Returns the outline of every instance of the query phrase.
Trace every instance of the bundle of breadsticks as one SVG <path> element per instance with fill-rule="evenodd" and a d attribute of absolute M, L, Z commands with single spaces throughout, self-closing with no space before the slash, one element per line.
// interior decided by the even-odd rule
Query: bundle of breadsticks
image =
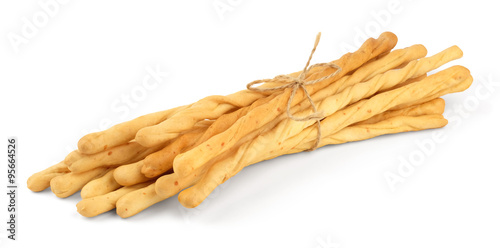
<path fill-rule="evenodd" d="M 78 141 L 78 149 L 72 152 L 61 162 L 31 176 L 28 180 L 28 187 L 33 191 L 41 191 L 49 187 L 56 196 L 63 198 L 80 191 L 82 200 L 77 204 L 77 211 L 84 216 L 91 217 L 115 209 L 117 214 L 124 218 L 132 216 L 157 203 L 178 194 L 179 203 L 188 208 L 196 207 L 218 186 L 247 166 L 282 155 L 314 150 L 323 146 L 363 140 L 382 135 L 444 127 L 448 122 L 443 116 L 445 103 L 441 96 L 467 89 L 473 82 L 469 70 L 461 66 L 454 66 L 434 72 L 439 67 L 462 56 L 462 51 L 455 45 L 427 58 L 427 50 L 422 44 L 396 50 L 397 36 L 387 31 L 377 39 L 371 38 L 365 41 L 358 50 L 331 62 L 308 65 L 319 41 L 319 34 L 306 66 L 302 71 L 267 79 L 257 80 L 247 85 L 247 89 L 225 96 L 209 96 L 189 105 L 149 114 L 116 125 L 106 130 L 86 135 Z"/>

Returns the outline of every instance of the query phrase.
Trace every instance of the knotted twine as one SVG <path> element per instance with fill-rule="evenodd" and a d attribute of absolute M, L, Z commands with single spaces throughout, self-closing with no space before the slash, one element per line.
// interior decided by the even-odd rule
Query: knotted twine
<path fill-rule="evenodd" d="M 289 118 L 295 121 L 302 121 L 315 120 L 317 124 L 317 136 L 314 146 L 307 151 L 315 150 L 319 145 L 321 138 L 321 124 L 320 122 L 324 117 L 323 113 L 317 110 L 317 108 L 305 86 L 314 84 L 333 77 L 342 71 L 342 68 L 332 62 L 326 63 L 319 63 L 309 66 L 310 62 L 318 44 L 322 33 L 318 33 L 316 37 L 315 43 L 308 60 L 303 70 L 297 78 L 289 75 L 279 75 L 272 79 L 264 79 L 256 80 L 248 84 L 246 89 L 258 92 L 263 92 L 283 90 L 287 88 L 292 88 L 292 91 L 288 101 L 286 110 L 288 118 Z M 296 93 L 299 88 L 301 88 L 309 101 L 313 110 L 313 113 L 303 117 L 294 116 L 290 111 L 291 105 Z M 332 73 L 319 79 L 306 81 L 305 79 L 310 70 L 316 67 L 320 67 L 322 66 L 336 68 L 335 72 Z M 263 83 L 281 83 L 282 85 L 270 88 L 262 88 L 252 87 L 253 85 Z"/>

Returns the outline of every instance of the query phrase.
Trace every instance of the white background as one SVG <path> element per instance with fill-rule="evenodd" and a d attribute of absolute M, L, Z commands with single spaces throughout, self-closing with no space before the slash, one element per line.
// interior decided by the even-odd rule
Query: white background
<path fill-rule="evenodd" d="M 1 137 L 17 136 L 19 144 L 18 241 L 6 240 L 7 199 L 5 192 L 0 195 L 0 247 L 31 247 L 37 245 L 50 245 L 54 247 L 102 247 L 106 246 L 143 247 L 377 247 L 500 247 L 500 170 L 498 156 L 500 92 L 498 10 L 490 1 L 257 1 L 237 0 L 179 1 L 72 1 L 51 6 L 51 15 L 41 6 L 49 0 L 35 1 L 2 1 L 0 5 L 0 65 Z M 282 157 L 248 167 L 221 187 L 204 203 L 194 210 L 184 210 L 174 196 L 129 219 L 121 219 L 113 211 L 94 218 L 81 217 L 75 210 L 79 195 L 60 200 L 49 191 L 34 194 L 25 187 L 26 179 L 32 174 L 62 160 L 83 134 L 148 113 L 189 103 L 208 95 L 227 94 L 240 90 L 250 81 L 300 70 L 306 61 L 317 32 L 324 34 L 312 63 L 332 61 L 347 51 L 345 47 L 357 45 L 363 35 L 377 36 L 384 30 L 392 31 L 399 36 L 398 49 L 418 43 L 426 45 L 430 56 L 452 45 L 461 46 L 465 56 L 455 63 L 469 67 L 475 79 L 472 87 L 465 92 L 446 96 L 447 106 L 446 117 L 456 120 L 437 132 L 445 139 L 427 146 L 428 152 L 417 143 L 428 142 L 437 134 L 434 130 L 378 137 L 371 140 L 324 148 L 311 152 Z M 407 160 L 416 155 L 419 163 L 392 190 L 384 176 L 388 171 L 397 175 L 401 157 Z M 142 83 L 150 67 L 167 73 L 145 89 Z M 37 27 L 17 45 L 11 42 L 12 37 L 22 36 L 27 20 Z M 0 186 L 6 187 L 6 162 L 2 162 Z M 213 4 L 229 7 L 226 12 L 218 13 Z"/>

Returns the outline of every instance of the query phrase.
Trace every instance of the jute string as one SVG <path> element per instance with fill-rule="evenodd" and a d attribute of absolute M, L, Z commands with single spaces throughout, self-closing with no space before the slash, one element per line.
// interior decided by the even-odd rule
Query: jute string
<path fill-rule="evenodd" d="M 293 88 L 289 98 L 286 110 L 288 118 L 289 118 L 295 121 L 302 121 L 315 120 L 317 124 L 317 138 L 313 147 L 308 150 L 309 151 L 315 150 L 319 145 L 321 138 L 321 125 L 320 120 L 324 118 L 323 113 L 318 111 L 308 91 L 305 86 L 314 84 L 332 77 L 340 73 L 341 69 L 340 67 L 331 62 L 327 63 L 318 63 L 309 66 L 310 62 L 318 44 L 322 33 L 318 33 L 316 37 L 315 43 L 308 60 L 303 70 L 298 77 L 295 77 L 287 75 L 279 75 L 272 79 L 266 79 L 256 80 L 248 84 L 247 85 L 247 89 L 254 91 L 261 92 L 274 91 L 283 90 L 287 88 Z M 291 105 L 296 93 L 299 88 L 301 88 L 309 101 L 313 110 L 313 113 L 303 117 L 294 116 L 290 111 Z M 306 81 L 305 79 L 310 70 L 316 67 L 327 67 L 336 68 L 335 72 L 332 73 L 319 79 Z M 282 85 L 270 88 L 264 88 L 252 87 L 253 85 L 263 83 L 281 83 Z"/>

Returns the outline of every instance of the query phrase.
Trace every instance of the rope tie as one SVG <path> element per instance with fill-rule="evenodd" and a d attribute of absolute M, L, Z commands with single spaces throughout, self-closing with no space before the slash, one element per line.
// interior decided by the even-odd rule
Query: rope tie
<path fill-rule="evenodd" d="M 283 90 L 290 87 L 292 91 L 288 101 L 286 110 L 288 118 L 289 118 L 295 121 L 302 121 L 315 120 L 317 124 L 318 135 L 314 145 L 309 151 L 315 150 L 319 145 L 321 138 L 321 125 L 320 120 L 324 118 L 323 113 L 317 110 L 317 108 L 312 99 L 306 87 L 307 85 L 311 85 L 330 78 L 340 73 L 342 69 L 338 66 L 331 62 L 327 63 L 318 63 L 309 66 L 310 62 L 318 44 L 322 33 L 318 33 L 316 37 L 315 43 L 308 60 L 304 68 L 298 77 L 294 77 L 289 75 L 279 75 L 272 79 L 266 79 L 256 80 L 248 84 L 246 89 L 258 92 L 263 92 Z M 313 110 L 313 113 L 303 117 L 294 116 L 290 111 L 291 105 L 296 93 L 299 88 L 301 88 L 309 101 Z M 316 67 L 327 67 L 336 68 L 335 72 L 321 78 L 314 80 L 307 81 L 305 79 L 310 70 Z M 282 85 L 270 88 L 262 88 L 252 87 L 253 85 L 263 83 L 281 83 Z"/>

